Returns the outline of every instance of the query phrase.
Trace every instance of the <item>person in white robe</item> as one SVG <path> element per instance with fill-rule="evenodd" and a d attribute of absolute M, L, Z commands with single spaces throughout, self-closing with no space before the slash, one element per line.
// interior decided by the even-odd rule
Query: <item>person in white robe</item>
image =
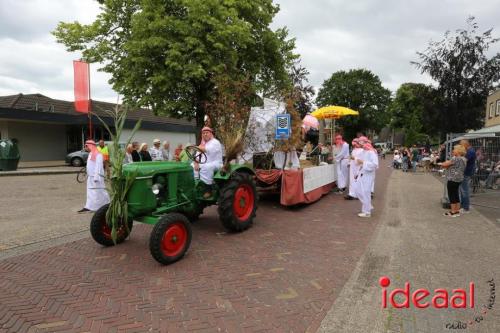
<path fill-rule="evenodd" d="M 86 166 L 87 176 L 87 190 L 86 203 L 83 209 L 77 212 L 81 213 L 97 211 L 101 207 L 110 202 L 110 198 L 105 185 L 105 175 L 103 159 L 103 155 L 96 149 L 96 143 L 92 140 L 87 140 L 85 143 L 85 149 L 90 152 L 88 157 Z"/>
<path fill-rule="evenodd" d="M 371 192 L 375 176 L 375 173 L 378 168 L 378 156 L 370 141 L 365 138 L 366 141 L 360 138 L 360 142 L 363 146 L 363 150 L 359 157 L 355 160 L 358 167 L 357 175 L 355 177 L 355 183 L 356 181 L 355 189 L 357 196 L 362 204 L 361 211 L 358 215 L 360 217 L 367 218 L 371 217 L 371 212 L 373 208 L 371 201 Z"/>
<path fill-rule="evenodd" d="M 337 186 L 340 193 L 344 192 L 347 185 L 349 174 L 348 168 L 350 155 L 349 150 L 349 145 L 343 139 L 341 135 L 337 135 L 335 138 L 335 141 L 338 151 L 335 157 L 337 172 Z"/>
<path fill-rule="evenodd" d="M 356 159 L 358 159 L 360 155 L 363 151 L 359 143 L 358 138 L 355 138 L 352 142 L 353 149 L 351 153 L 350 159 L 349 172 L 349 187 L 348 194 L 344 198 L 347 200 L 352 200 L 357 198 L 356 193 L 354 188 L 356 184 L 354 180 L 356 175 L 359 168 L 356 164 Z"/>
<path fill-rule="evenodd" d="M 213 182 L 213 177 L 216 171 L 217 171 L 222 167 L 223 163 L 223 151 L 221 143 L 214 136 L 213 130 L 209 127 L 203 127 L 202 130 L 202 138 L 205 144 L 200 144 L 198 147 L 201 151 L 205 153 L 207 157 L 206 163 L 202 164 L 195 163 L 195 171 L 199 171 L 199 175 L 200 179 L 203 183 L 207 185 L 206 191 L 203 197 L 208 198 L 212 195 L 211 190 Z"/>

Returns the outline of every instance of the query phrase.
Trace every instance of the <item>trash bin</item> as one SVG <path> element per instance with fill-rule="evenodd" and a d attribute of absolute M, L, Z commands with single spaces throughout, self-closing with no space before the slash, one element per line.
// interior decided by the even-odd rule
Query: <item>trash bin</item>
<path fill-rule="evenodd" d="M 0 140 L 0 171 L 12 171 L 17 169 L 18 164 L 20 157 L 19 151 L 17 145 L 17 141 L 8 139 Z"/>

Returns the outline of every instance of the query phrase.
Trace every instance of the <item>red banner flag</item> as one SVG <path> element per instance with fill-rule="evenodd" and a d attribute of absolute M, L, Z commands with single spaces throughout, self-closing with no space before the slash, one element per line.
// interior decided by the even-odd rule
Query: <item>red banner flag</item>
<path fill-rule="evenodd" d="M 74 84 L 75 104 L 75 108 L 76 112 L 89 113 L 91 108 L 90 97 L 90 87 L 89 68 L 89 64 L 85 62 L 76 60 L 73 61 L 74 71 Z"/>

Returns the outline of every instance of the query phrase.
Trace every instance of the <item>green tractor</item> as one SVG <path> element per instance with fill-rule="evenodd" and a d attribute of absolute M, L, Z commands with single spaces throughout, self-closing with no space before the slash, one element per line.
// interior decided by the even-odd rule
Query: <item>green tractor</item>
<path fill-rule="evenodd" d="M 133 221 L 154 225 L 149 242 L 150 252 L 154 259 L 163 264 L 170 264 L 181 259 L 189 248 L 192 236 L 190 222 L 194 222 L 203 212 L 204 208 L 211 205 L 218 204 L 218 214 L 223 226 L 230 231 L 239 232 L 246 230 L 251 226 L 256 213 L 258 197 L 254 180 L 254 173 L 252 169 L 242 165 L 231 165 L 227 172 L 219 171 L 214 175 L 214 184 L 212 188 L 212 195 L 208 198 L 204 196 L 206 185 L 194 177 L 193 168 L 190 163 L 174 162 L 138 162 L 123 166 L 123 173 L 135 176 L 135 180 L 127 194 L 128 212 L 127 226 L 124 221 L 117 231 L 116 244 L 123 242 L 129 235 L 132 229 Z M 90 225 L 91 235 L 96 242 L 105 246 L 110 246 L 114 245 L 111 235 L 111 229 L 106 220 L 106 215 L 109 205 L 105 205 L 95 212 Z M 192 146 L 188 155 L 192 159 L 201 164 L 206 160 L 206 155 Z"/>

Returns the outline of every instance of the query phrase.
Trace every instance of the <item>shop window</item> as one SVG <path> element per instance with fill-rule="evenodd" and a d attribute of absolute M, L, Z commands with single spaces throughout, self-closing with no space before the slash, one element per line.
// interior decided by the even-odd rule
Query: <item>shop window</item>
<path fill-rule="evenodd" d="M 490 103 L 489 110 L 489 118 L 495 117 L 494 116 L 494 111 L 495 113 L 494 106 L 495 104 L 494 103 Z"/>

